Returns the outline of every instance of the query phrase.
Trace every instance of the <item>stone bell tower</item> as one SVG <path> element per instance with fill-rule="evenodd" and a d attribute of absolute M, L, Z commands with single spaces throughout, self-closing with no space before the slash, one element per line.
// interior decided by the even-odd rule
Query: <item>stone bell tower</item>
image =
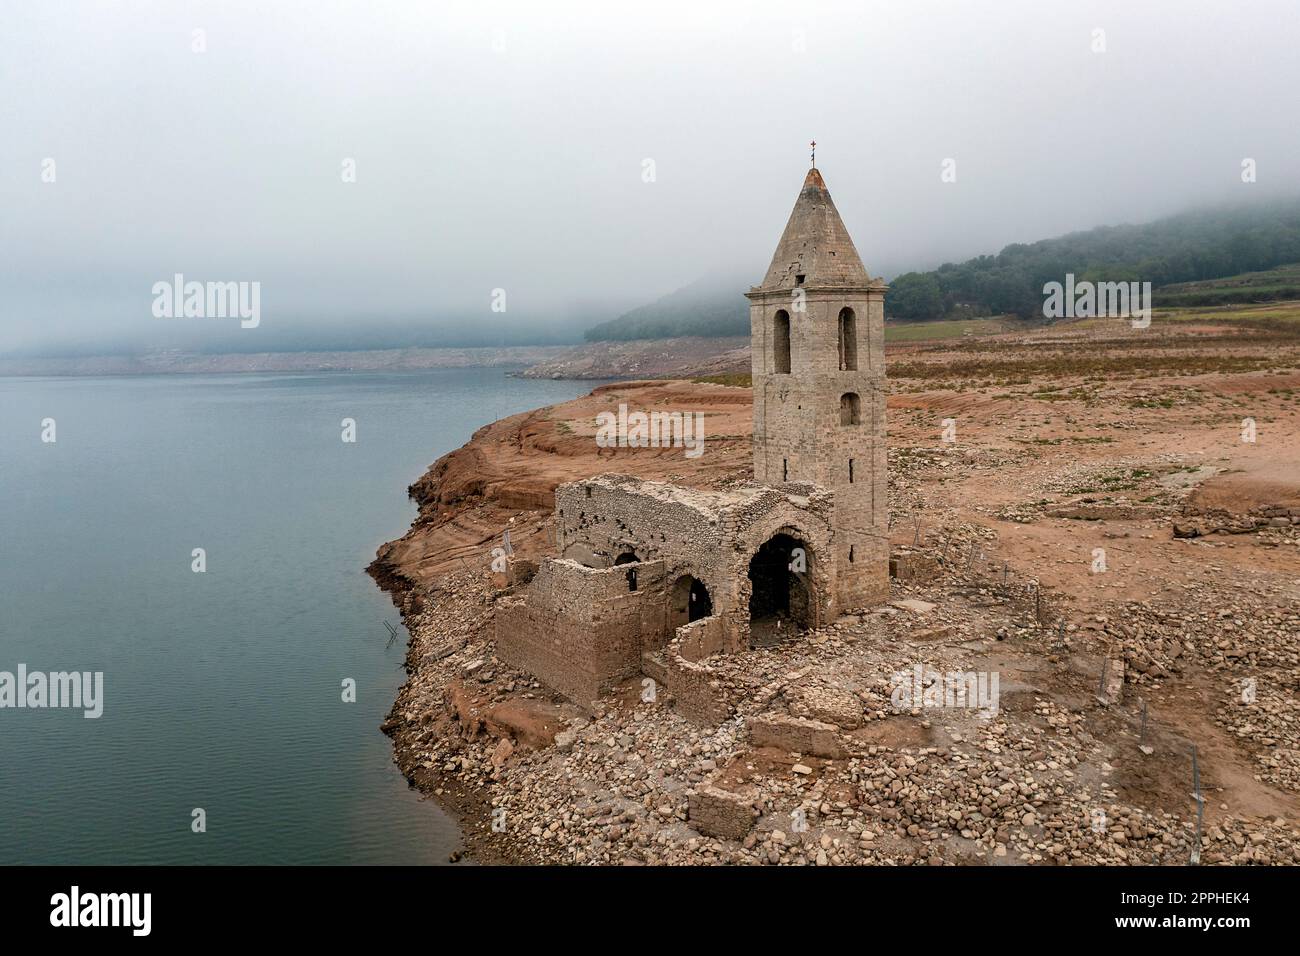
<path fill-rule="evenodd" d="M 753 442 L 755 481 L 775 487 L 787 482 L 812 482 L 834 492 L 834 532 L 835 604 L 840 611 L 884 602 L 888 594 L 888 539 L 885 424 L 884 281 L 870 278 L 838 213 L 818 168 L 808 172 L 763 282 L 745 294 L 750 301 L 754 423 Z"/>

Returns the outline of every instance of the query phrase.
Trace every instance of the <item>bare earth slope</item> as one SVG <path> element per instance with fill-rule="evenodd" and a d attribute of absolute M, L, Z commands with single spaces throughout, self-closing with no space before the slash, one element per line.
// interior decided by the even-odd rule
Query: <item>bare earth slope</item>
<path fill-rule="evenodd" d="M 477 852 L 514 859 L 584 862 L 884 863 L 1187 863 L 1196 839 L 1190 752 L 1195 746 L 1206 799 L 1202 862 L 1300 863 L 1300 306 L 1158 317 L 1150 330 L 1097 321 L 972 340 L 914 342 L 889 352 L 890 495 L 894 546 L 927 556 L 933 571 L 893 588 L 934 608 L 890 607 L 720 664 L 719 680 L 746 687 L 751 714 L 842 721 L 844 756 L 827 758 L 759 746 L 732 722 L 712 730 L 691 725 L 663 704 L 640 702 L 636 687 L 585 715 L 493 657 L 490 549 L 508 526 L 516 551 L 530 558 L 551 552 L 551 492 L 558 482 L 613 470 L 708 487 L 749 476 L 750 403 L 747 389 L 676 382 L 627 383 L 486 427 L 411 487 L 422 513 L 410 534 L 382 548 L 373 570 L 398 592 L 411 634 L 408 681 L 387 726 L 407 776 L 465 813 Z M 916 663 L 1002 674 L 1002 707 L 993 721 L 948 711 L 899 714 L 889 709 L 888 675 Z M 679 449 L 613 450 L 594 446 L 594 415 L 618 406 L 709 413 L 704 456 L 688 461 Z M 705 786 L 756 795 L 754 829 L 741 841 L 700 834 L 691 824 L 690 796 Z M 1097 693 L 1116 672 L 1122 674 L 1119 698 L 1099 703 Z M 493 808 L 511 815 L 503 833 L 487 826 Z M 1144 707 L 1150 753 L 1138 749 Z M 792 833 L 794 812 L 804 812 L 809 828 Z"/>
<path fill-rule="evenodd" d="M 751 400 L 749 390 L 713 384 L 670 381 L 620 383 L 597 388 L 589 395 L 569 402 L 512 416 L 478 430 L 468 444 L 438 460 L 409 490 L 420 511 L 414 526 L 403 538 L 382 546 L 372 571 L 386 579 L 401 579 L 419 586 L 428 586 L 449 570 L 484 567 L 508 528 L 515 553 L 527 559 L 544 556 L 554 539 L 550 514 L 557 485 L 601 473 L 616 472 L 706 487 L 750 473 Z M 705 412 L 706 448 L 701 458 L 687 459 L 682 448 L 598 448 L 595 441 L 597 415 L 604 410 L 616 413 L 621 403 L 633 410 L 685 410 Z"/>
<path fill-rule="evenodd" d="M 750 364 L 748 336 L 715 338 L 696 337 L 650 340 L 591 342 L 543 359 L 523 372 L 522 377 L 539 378 L 594 379 L 629 378 L 689 378 L 707 374 L 748 373 Z"/>

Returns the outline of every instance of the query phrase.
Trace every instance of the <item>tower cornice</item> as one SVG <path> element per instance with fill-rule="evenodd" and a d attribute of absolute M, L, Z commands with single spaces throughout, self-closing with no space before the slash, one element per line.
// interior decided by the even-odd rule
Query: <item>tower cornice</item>
<path fill-rule="evenodd" d="M 777 297 L 789 298 L 795 289 L 801 290 L 807 295 L 849 295 L 887 292 L 889 285 L 880 279 L 865 285 L 845 286 L 814 286 L 808 285 L 791 288 L 770 288 L 754 287 L 743 295 L 751 300 L 757 300 Z"/>

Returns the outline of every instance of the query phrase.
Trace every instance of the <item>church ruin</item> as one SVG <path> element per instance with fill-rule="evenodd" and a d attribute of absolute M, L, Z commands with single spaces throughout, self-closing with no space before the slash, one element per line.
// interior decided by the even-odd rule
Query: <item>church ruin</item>
<path fill-rule="evenodd" d="M 497 605 L 497 654 L 577 702 L 587 704 L 640 674 L 663 685 L 687 715 L 706 721 L 725 719 L 726 707 L 709 688 L 708 658 L 789 638 L 886 599 L 889 589 L 885 427 L 884 282 L 868 275 L 817 168 L 810 169 L 762 283 L 749 291 L 752 353 L 754 479 L 751 486 L 710 492 L 612 474 L 562 485 L 556 490 L 557 557 L 543 559 L 530 583 Z"/>

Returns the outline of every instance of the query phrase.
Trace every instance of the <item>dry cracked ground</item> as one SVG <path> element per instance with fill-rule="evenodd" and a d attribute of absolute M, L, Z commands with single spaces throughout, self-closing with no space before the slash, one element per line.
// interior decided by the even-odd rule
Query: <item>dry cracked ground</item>
<path fill-rule="evenodd" d="M 1300 330 L 1287 306 L 1156 319 L 1149 330 L 1091 321 L 1025 333 L 912 344 L 888 353 L 891 531 L 899 566 L 891 602 L 771 647 L 709 661 L 734 715 L 715 727 L 692 724 L 639 681 L 585 712 L 494 658 L 492 615 L 501 582 L 485 571 L 497 528 L 509 524 L 533 554 L 545 553 L 550 527 L 546 485 L 609 470 L 719 486 L 746 479 L 748 390 L 692 383 L 630 384 L 491 426 L 412 487 L 422 514 L 411 534 L 381 551 L 377 572 L 395 589 L 411 635 L 408 681 L 386 725 L 407 778 L 461 814 L 478 857 L 533 862 L 836 865 L 1300 863 Z M 710 412 L 718 440 L 695 466 L 648 449 L 597 457 L 589 436 L 595 409 L 623 401 L 691 408 L 695 399 Z M 919 706 L 891 699 L 894 674 L 997 674 L 997 708 Z M 535 488 L 521 489 L 517 465 L 531 456 Z"/>

